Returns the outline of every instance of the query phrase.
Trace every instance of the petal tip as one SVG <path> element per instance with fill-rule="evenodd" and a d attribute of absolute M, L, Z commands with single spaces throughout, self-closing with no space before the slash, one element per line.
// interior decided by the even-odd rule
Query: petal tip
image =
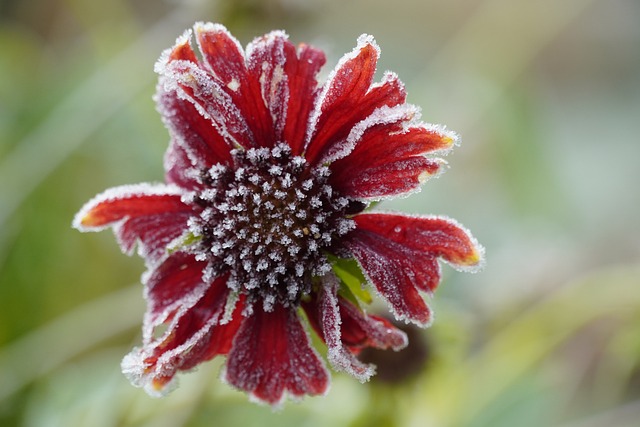
<path fill-rule="evenodd" d="M 197 59 L 191 47 L 190 41 L 193 33 L 191 29 L 187 29 L 177 38 L 173 46 L 163 51 L 154 65 L 154 72 L 161 75 L 166 74 L 166 67 L 171 62 L 179 60 L 185 60 L 196 63 Z"/>
<path fill-rule="evenodd" d="M 72 221 L 72 228 L 73 228 L 81 232 L 100 231 L 108 227 L 96 212 L 99 201 L 99 196 L 97 196 L 88 202 L 77 212 Z"/>
<path fill-rule="evenodd" d="M 433 163 L 430 168 L 426 168 L 418 175 L 417 179 L 420 186 L 432 178 L 437 178 L 449 169 L 449 164 L 446 160 L 438 158 L 433 158 L 435 159 L 430 159 Z M 416 189 L 420 191 L 420 188 Z"/>
<path fill-rule="evenodd" d="M 447 154 L 455 147 L 460 146 L 461 142 L 461 138 L 458 133 L 447 128 L 446 126 L 438 124 L 423 123 L 422 125 L 427 131 L 432 132 L 439 136 L 440 139 L 438 143 L 438 147 L 432 152 L 443 154 Z"/>
<path fill-rule="evenodd" d="M 196 21 L 193 27 L 195 31 L 198 35 L 209 32 L 219 32 L 230 33 L 225 26 L 219 23 L 206 22 L 202 21 Z"/>
<path fill-rule="evenodd" d="M 141 388 L 150 396 L 156 398 L 163 397 L 178 387 L 177 380 L 173 375 L 154 375 L 154 369 L 144 362 L 143 357 L 143 349 L 136 347 L 121 360 L 121 370 L 123 374 L 130 382 L 135 387 Z"/>
<path fill-rule="evenodd" d="M 82 232 L 88 231 L 92 224 L 92 219 L 95 218 L 90 212 L 85 212 L 81 211 L 77 213 L 72 222 L 72 227 Z"/>
<path fill-rule="evenodd" d="M 359 51 L 367 46 L 371 46 L 376 52 L 376 57 L 379 58 L 381 49 L 373 36 L 365 33 L 360 35 L 357 40 L 357 46 L 354 50 Z"/>
<path fill-rule="evenodd" d="M 481 271 L 485 266 L 485 250 L 483 246 L 482 246 L 473 239 L 473 248 L 471 253 L 460 260 L 455 266 L 458 270 L 471 273 L 476 273 Z"/>

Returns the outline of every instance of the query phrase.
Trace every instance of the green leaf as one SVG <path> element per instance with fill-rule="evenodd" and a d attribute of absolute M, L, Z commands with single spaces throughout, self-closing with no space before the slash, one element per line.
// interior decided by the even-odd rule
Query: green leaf
<path fill-rule="evenodd" d="M 340 290 L 343 294 L 343 296 L 351 300 L 355 299 L 355 302 L 360 301 L 369 304 L 372 302 L 372 298 L 368 290 L 363 286 L 368 283 L 355 259 L 350 259 L 332 258 L 332 267 L 335 273 L 342 283 Z"/>
<path fill-rule="evenodd" d="M 192 232 L 189 232 L 174 240 L 168 245 L 167 250 L 168 254 L 172 254 L 182 249 L 192 245 L 198 242 L 202 239 L 202 236 L 198 236 L 193 234 Z"/>

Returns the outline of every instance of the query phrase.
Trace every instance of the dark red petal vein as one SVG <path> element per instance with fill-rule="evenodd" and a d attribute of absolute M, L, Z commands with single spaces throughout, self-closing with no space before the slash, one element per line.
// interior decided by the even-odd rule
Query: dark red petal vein
<path fill-rule="evenodd" d="M 275 405 L 281 403 L 287 394 L 295 398 L 300 398 L 306 394 L 315 395 L 326 393 L 329 383 L 329 375 L 323 363 L 311 346 L 295 309 L 276 305 L 272 312 L 265 312 L 261 304 L 257 304 L 252 314 L 244 320 L 229 352 L 224 377 L 228 383 L 251 394 L 256 400 Z"/>
<path fill-rule="evenodd" d="M 420 325 L 427 325 L 430 321 L 430 311 L 417 290 L 432 292 L 438 285 L 440 278 L 440 270 L 437 259 L 441 258 L 457 268 L 470 271 L 477 270 L 482 262 L 482 249 L 468 232 L 453 220 L 436 217 L 409 217 L 401 215 L 383 214 L 361 214 L 354 217 L 357 227 L 345 240 L 345 244 L 352 252 L 370 280 L 380 293 L 390 304 L 399 318 L 410 320 Z"/>
<path fill-rule="evenodd" d="M 210 118 L 205 118 L 191 100 L 180 99 L 175 91 L 166 92 L 161 83 L 158 87 L 156 98 L 157 108 L 172 137 L 172 144 L 177 144 L 186 155 L 190 163 L 187 168 L 207 169 L 218 163 L 229 164 L 231 160 L 230 151 L 233 147 L 221 135 Z M 187 171 L 183 169 L 180 173 L 184 176 Z"/>
<path fill-rule="evenodd" d="M 380 108 L 363 123 L 365 129 L 356 135 L 355 147 L 351 153 L 345 157 L 337 160 L 330 165 L 332 172 L 330 179 L 333 186 L 344 196 L 362 199 L 379 199 L 406 193 L 417 190 L 424 181 L 438 173 L 444 163 L 441 159 L 424 157 L 425 155 L 436 151 L 445 154 L 458 138 L 455 134 L 435 125 L 417 124 L 413 122 L 419 116 L 416 108 L 405 104 L 392 108 Z"/>
<path fill-rule="evenodd" d="M 293 155 L 300 155 L 303 149 L 310 113 L 318 93 L 316 76 L 326 61 L 324 52 L 307 45 L 301 44 L 298 49 L 298 53 L 291 45 L 285 45 L 285 54 L 287 58 L 285 65 L 285 73 L 288 77 L 289 96 L 287 108 L 288 112 L 284 130 L 283 139 L 291 146 Z"/>
<path fill-rule="evenodd" d="M 81 231 L 99 231 L 112 226 L 123 251 L 131 255 L 136 243 L 140 242 L 140 254 L 153 262 L 157 261 L 164 256 L 167 245 L 173 240 L 182 235 L 186 228 L 187 219 L 192 215 L 192 208 L 181 201 L 181 190 L 176 187 L 161 185 L 139 184 L 112 188 L 98 195 L 88 202 L 78 213 L 74 219 L 73 226 Z"/>
<path fill-rule="evenodd" d="M 222 325 L 221 323 L 230 292 L 226 285 L 227 277 L 220 277 L 198 293 L 184 295 L 180 303 L 166 320 L 169 324 L 167 330 L 158 338 L 154 338 L 153 334 L 145 334 L 143 347 L 134 349 L 122 362 L 123 371 L 135 385 L 145 388 L 147 392 L 153 395 L 161 395 L 168 391 L 169 384 L 178 371 L 189 369 L 206 360 L 228 351 L 232 337 L 240 322 L 232 322 Z M 236 307 L 236 314 L 239 314 L 240 307 Z M 150 329 L 150 325 L 145 325 L 146 330 Z M 146 316 L 145 321 L 149 320 L 151 316 Z"/>
<path fill-rule="evenodd" d="M 217 24 L 207 24 L 197 23 L 195 27 L 196 37 L 204 59 L 205 67 L 213 73 L 213 77 L 220 85 L 220 89 L 226 93 L 241 113 L 243 117 L 247 118 L 247 125 L 251 131 L 254 143 L 258 146 L 271 147 L 274 143 L 274 127 L 272 118 L 265 104 L 268 100 L 262 97 L 261 87 L 258 74 L 248 69 L 245 54 L 240 44 L 227 30 L 224 26 Z"/>

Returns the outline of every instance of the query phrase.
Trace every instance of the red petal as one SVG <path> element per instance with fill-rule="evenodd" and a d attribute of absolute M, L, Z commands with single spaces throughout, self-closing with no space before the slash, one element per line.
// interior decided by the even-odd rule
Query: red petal
<path fill-rule="evenodd" d="M 349 301 L 340 297 L 338 299 L 342 321 L 342 340 L 352 351 L 357 352 L 367 347 L 372 347 L 380 349 L 392 349 L 396 351 L 400 350 L 406 347 L 408 343 L 406 334 L 401 330 L 397 328 L 385 318 L 364 313 L 357 307 Z"/>
<path fill-rule="evenodd" d="M 362 36 L 358 39 L 358 45 L 353 51 L 342 58 L 326 83 L 311 116 L 306 157 L 311 164 L 323 163 L 345 155 L 352 148 L 352 141 L 348 141 L 349 132 L 357 123 L 365 119 L 377 109 L 384 106 L 393 106 L 403 103 L 407 97 L 404 88 L 395 75 L 391 73 L 386 74 L 381 84 L 371 86 L 375 71 L 379 50 L 372 37 Z"/>
<path fill-rule="evenodd" d="M 176 44 L 163 55 L 164 57 L 166 54 L 166 58 L 161 58 L 161 61 L 168 61 L 183 60 L 195 63 L 199 63 L 197 57 L 191 46 L 189 41 L 191 37 L 191 32 L 192 31 L 188 30 L 176 40 Z"/>
<path fill-rule="evenodd" d="M 221 24 L 195 24 L 196 34 L 203 57 L 214 77 L 220 84 L 221 89 L 225 91 L 247 121 L 256 145 L 261 146 L 271 146 L 275 143 L 273 119 L 267 108 L 269 99 L 263 98 L 259 79 L 261 74 L 262 60 L 259 65 L 259 70 L 248 69 L 246 63 L 253 64 L 250 57 L 245 63 L 245 55 L 239 42 Z M 276 58 L 264 58 L 270 62 Z M 269 62 L 271 66 L 277 65 Z"/>
<path fill-rule="evenodd" d="M 234 338 L 242 323 L 242 311 L 244 308 L 244 300 L 242 296 L 237 303 L 230 320 L 226 323 L 217 325 L 206 335 L 206 339 L 202 339 L 198 343 L 189 353 L 189 357 L 184 359 L 181 370 L 190 370 L 203 361 L 210 360 L 218 355 L 227 355 L 231 349 Z"/>
<path fill-rule="evenodd" d="M 414 191 L 428 178 L 436 174 L 444 163 L 441 159 L 428 159 L 423 155 L 435 151 L 446 152 L 457 139 L 456 135 L 437 126 L 425 124 L 409 127 L 410 122 L 416 117 L 417 111 L 412 107 L 404 105 L 393 108 L 381 109 L 368 120 L 367 126 L 355 143 L 355 149 L 347 156 L 337 160 L 331 164 L 332 173 L 330 179 L 335 189 L 345 196 L 356 198 L 369 198 L 378 199 Z"/>
<path fill-rule="evenodd" d="M 261 96 L 269 111 L 273 124 L 273 141 L 282 141 L 282 135 L 287 113 L 287 101 L 289 97 L 288 77 L 285 72 L 287 57 L 286 51 L 293 51 L 295 56 L 295 47 L 289 42 L 285 33 L 280 31 L 274 31 L 251 42 L 247 47 L 247 61 L 250 75 L 260 83 L 260 90 Z"/>
<path fill-rule="evenodd" d="M 193 163 L 189 157 L 183 146 L 172 139 L 164 156 L 165 181 L 169 184 L 173 184 L 187 190 L 193 190 L 201 186 L 196 177 Z"/>
<path fill-rule="evenodd" d="M 169 389 L 168 385 L 178 371 L 187 370 L 217 355 L 227 353 L 239 325 L 241 307 L 237 306 L 234 313 L 236 319 L 224 325 L 220 324 L 230 292 L 226 285 L 226 277 L 220 277 L 197 296 L 193 294 L 184 295 L 180 305 L 175 309 L 167 330 L 161 337 L 156 339 L 151 335 L 145 336 L 144 347 L 135 349 L 123 360 L 123 371 L 130 379 L 134 385 L 143 387 L 152 395 L 164 394 Z"/>
<path fill-rule="evenodd" d="M 145 285 L 145 296 L 148 301 L 148 320 L 154 327 L 166 320 L 166 311 L 171 311 L 171 307 L 177 304 L 181 304 L 184 298 L 198 292 L 198 287 L 203 287 L 203 271 L 208 262 L 196 260 L 194 255 L 181 252 L 176 252 L 168 257 L 143 278 Z"/>
<path fill-rule="evenodd" d="M 227 145 L 231 147 L 241 146 L 250 147 L 256 144 L 254 134 L 252 130 L 256 117 L 246 113 L 237 102 L 236 96 L 230 95 L 228 88 L 223 87 L 221 83 L 212 75 L 195 64 L 185 61 L 174 61 L 167 64 L 163 67 L 158 67 L 161 74 L 161 81 L 164 86 L 164 91 L 171 93 L 175 92 L 177 97 L 193 104 L 197 110 L 204 118 L 212 123 L 216 131 L 224 140 Z M 252 93 L 250 97 L 256 97 Z"/>
<path fill-rule="evenodd" d="M 253 145 L 253 134 L 243 117 L 254 117 L 250 115 L 243 115 L 237 104 L 238 100 L 229 95 L 235 93 L 226 86 L 232 80 L 237 81 L 237 75 L 246 80 L 247 71 L 244 62 L 244 55 L 237 41 L 221 25 L 207 24 L 196 24 L 195 28 L 201 52 L 205 62 L 201 63 L 197 58 L 190 45 L 191 31 L 187 32 L 177 40 L 176 45 L 170 50 L 164 53 L 156 64 L 155 70 L 161 75 L 158 91 L 158 108 L 174 137 L 189 147 L 185 150 L 191 156 L 192 164 L 199 166 L 225 162 L 230 159 L 229 150 L 236 145 L 247 146 Z"/>
<path fill-rule="evenodd" d="M 113 228 L 123 252 L 131 254 L 136 243 L 140 242 L 139 249 L 140 255 L 154 262 L 164 256 L 167 245 L 173 240 L 182 235 L 187 227 L 187 220 L 192 214 L 191 207 L 181 202 L 181 192 L 178 188 L 162 185 L 137 184 L 112 188 L 98 195 L 91 200 L 77 213 L 73 223 L 74 227 L 81 231 L 99 231 L 109 227 Z"/>
<path fill-rule="evenodd" d="M 219 80 L 223 85 L 227 85 L 234 79 L 239 82 L 245 79 L 247 75 L 244 52 L 240 44 L 228 31 L 223 25 L 208 23 L 197 23 L 195 26 L 196 36 L 204 61 L 211 71 Z"/>
<path fill-rule="evenodd" d="M 399 350 L 407 346 L 407 335 L 384 318 L 366 314 L 349 301 L 337 294 L 337 281 L 335 277 L 309 302 L 303 303 L 303 307 L 312 326 L 327 344 L 329 352 L 328 357 L 334 368 L 340 370 L 345 370 L 360 380 L 365 382 L 374 372 L 373 367 L 363 363 L 354 356 L 365 347 Z"/>
<path fill-rule="evenodd" d="M 285 50 L 287 61 L 285 65 L 285 72 L 288 77 L 289 96 L 287 108 L 288 113 L 286 121 L 283 139 L 291 146 L 293 155 L 299 155 L 302 151 L 310 113 L 318 93 L 316 76 L 319 71 L 326 61 L 324 52 L 304 44 L 299 46 L 298 54 L 288 46 Z"/>
<path fill-rule="evenodd" d="M 336 276 L 330 276 L 325 281 L 322 288 L 313 302 L 304 305 L 311 323 L 327 345 L 328 349 L 327 357 L 333 368 L 340 371 L 346 371 L 362 382 L 367 381 L 375 372 L 375 367 L 364 363 L 357 359 L 354 354 L 345 347 L 342 337 L 343 328 L 341 317 L 341 311 L 337 294 L 339 284 Z"/>
<path fill-rule="evenodd" d="M 388 301 L 399 318 L 410 320 L 418 324 L 425 325 L 430 322 L 430 311 L 417 290 L 434 291 L 440 279 L 440 270 L 436 259 L 441 258 L 460 269 L 475 270 L 482 262 L 482 249 L 468 232 L 453 220 L 434 217 L 408 217 L 400 215 L 382 214 L 362 214 L 354 217 L 357 227 L 344 242 L 362 266 L 363 270 L 384 298 Z"/>
<path fill-rule="evenodd" d="M 292 151 L 297 155 L 301 152 L 307 127 L 309 114 L 313 105 L 317 91 L 316 75 L 326 60 L 323 52 L 302 44 L 298 53 L 295 46 L 289 41 L 286 34 L 280 31 L 275 31 L 256 39 L 247 46 L 247 61 L 249 65 L 249 72 L 260 84 L 262 97 L 269 110 L 274 126 L 273 141 L 285 141 L 292 147 Z"/>
<path fill-rule="evenodd" d="M 205 118 L 196 107 L 193 102 L 179 98 L 176 92 L 166 92 L 161 83 L 158 87 L 156 100 L 158 110 L 173 139 L 172 144 L 180 147 L 189 160 L 188 168 L 208 169 L 217 163 L 228 164 L 232 161 L 230 153 L 231 147 L 218 131 L 210 118 Z M 183 176 L 186 170 L 182 170 Z"/>
<path fill-rule="evenodd" d="M 306 395 L 325 394 L 329 384 L 329 376 L 321 360 L 311 347 L 307 336 L 294 309 L 276 305 L 272 312 L 265 312 L 261 304 L 257 304 L 252 315 L 246 318 L 237 334 L 228 357 L 226 369 L 224 376 L 228 383 L 251 394 L 257 400 L 274 405 L 281 404 L 287 393 L 296 399 Z"/>

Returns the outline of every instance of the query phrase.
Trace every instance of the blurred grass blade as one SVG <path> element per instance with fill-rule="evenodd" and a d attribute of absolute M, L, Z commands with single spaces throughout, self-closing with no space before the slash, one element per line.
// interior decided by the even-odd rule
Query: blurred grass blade
<path fill-rule="evenodd" d="M 441 378 L 430 378 L 429 395 L 429 410 L 438 412 L 438 419 L 443 420 L 443 425 L 462 426 L 470 425 L 471 421 L 519 379 L 533 370 L 563 342 L 589 323 L 606 316 L 628 317 L 640 312 L 640 265 L 611 268 L 592 273 L 561 287 L 510 323 L 456 369 L 443 372 Z"/>
<path fill-rule="evenodd" d="M 88 140 L 91 135 L 146 87 L 157 79 L 152 71 L 153 65 L 162 50 L 172 43 L 173 34 L 177 34 L 191 24 L 190 16 L 195 12 L 188 7 L 177 6 L 174 12 L 169 14 L 148 30 L 120 54 L 98 70 L 71 93 L 5 157 L 0 166 L 0 231 L 8 219 L 28 196 L 36 188 L 75 150 Z M 149 70 L 143 74 L 137 70 Z"/>
<path fill-rule="evenodd" d="M 595 0 L 570 0 L 559 2 L 555 0 L 543 0 L 532 2 L 523 2 L 507 0 L 487 0 L 480 3 L 472 15 L 429 61 L 429 65 L 408 86 L 418 87 L 423 82 L 433 82 L 429 94 L 424 94 L 427 101 L 438 100 L 437 111 L 429 111 L 429 115 L 435 114 L 442 117 L 455 117 L 458 122 L 456 129 L 464 134 L 480 121 L 502 95 L 535 61 L 539 53 L 560 35 L 577 16 L 595 2 Z M 481 79 L 487 79 L 493 86 L 489 88 L 481 83 Z M 474 80 L 469 82 L 470 73 L 474 74 Z"/>
<path fill-rule="evenodd" d="M 6 398 L 41 376 L 47 374 L 82 352 L 103 341 L 135 327 L 141 323 L 144 310 L 141 285 L 136 285 L 113 293 L 97 300 L 85 304 L 32 332 L 0 350 L 0 370 L 2 377 L 0 384 L 0 401 Z"/>

